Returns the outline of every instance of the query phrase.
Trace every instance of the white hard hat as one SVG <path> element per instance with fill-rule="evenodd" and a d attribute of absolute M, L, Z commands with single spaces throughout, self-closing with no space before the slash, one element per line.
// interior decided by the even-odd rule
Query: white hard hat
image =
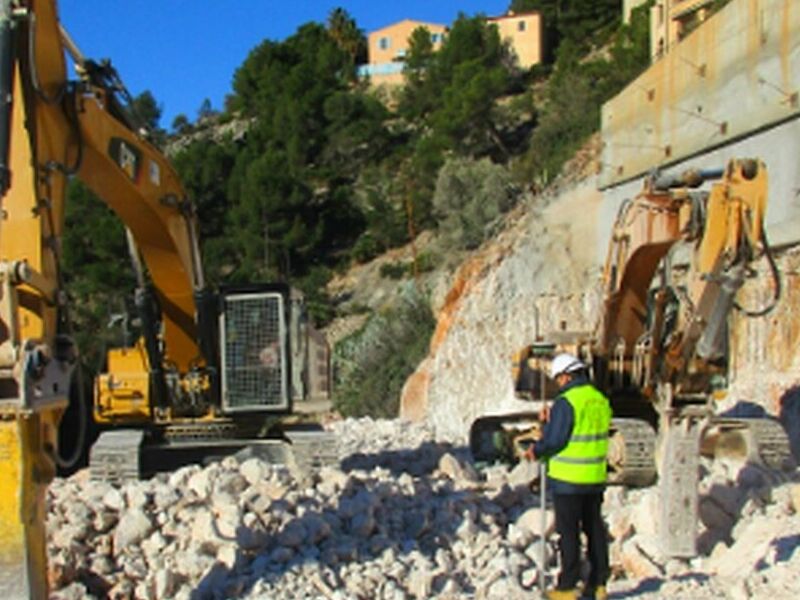
<path fill-rule="evenodd" d="M 563 353 L 556 356 L 553 360 L 550 367 L 550 376 L 553 380 L 559 375 L 565 373 L 570 373 L 586 369 L 586 365 L 579 359 L 571 354 Z"/>

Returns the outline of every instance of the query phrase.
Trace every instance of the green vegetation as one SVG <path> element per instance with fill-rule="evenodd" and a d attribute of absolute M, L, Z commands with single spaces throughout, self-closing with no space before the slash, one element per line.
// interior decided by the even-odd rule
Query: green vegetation
<path fill-rule="evenodd" d="M 99 368 L 107 345 L 118 345 L 131 341 L 122 339 L 120 335 L 124 328 L 109 329 L 108 324 L 113 321 L 125 321 L 127 315 L 134 314 L 132 293 L 120 294 L 119 290 L 134 290 L 135 278 L 128 256 L 124 227 L 114 213 L 82 184 L 74 181 L 67 192 L 63 245 L 65 249 L 62 266 L 70 298 L 69 323 L 65 326 L 72 331 L 82 355 L 82 362 L 93 372 Z"/>
<path fill-rule="evenodd" d="M 334 387 L 334 405 L 343 414 L 355 416 L 393 417 L 398 413 L 400 393 L 405 382 L 420 362 L 427 354 L 435 323 L 428 301 L 420 296 L 413 287 L 408 287 L 397 305 L 384 312 L 373 314 L 359 331 L 342 341 L 335 349 L 334 362 L 337 366 L 337 375 Z"/>
<path fill-rule="evenodd" d="M 607 53 L 587 58 L 582 49 L 582 45 L 568 38 L 559 45 L 552 73 L 543 87 L 540 100 L 537 104 L 538 112 L 537 124 L 530 138 L 530 146 L 524 157 L 514 165 L 516 176 L 521 180 L 543 185 L 549 183 L 560 171 L 563 165 L 590 135 L 599 129 L 601 106 L 644 70 L 649 62 L 649 3 L 634 10 L 630 25 L 619 26 Z"/>
<path fill-rule="evenodd" d="M 461 249 L 474 249 L 496 232 L 501 215 L 507 211 L 515 204 L 519 191 L 512 181 L 509 171 L 485 158 L 478 161 L 464 158 L 455 158 L 447 161 L 439 173 L 433 200 L 435 213 L 442 237 L 449 240 L 453 247 Z"/>
<path fill-rule="evenodd" d="M 496 28 L 481 17 L 461 15 L 451 27 L 440 49 L 434 52 L 429 31 L 414 31 L 405 64 L 405 85 L 389 100 L 356 76 L 356 66 L 365 59 L 365 36 L 347 12 L 335 8 L 322 23 L 306 23 L 284 41 L 266 40 L 253 49 L 233 75 L 233 89 L 220 112 L 204 100 L 194 122 L 180 114 L 172 124 L 173 133 L 188 136 L 172 159 L 198 212 L 206 277 L 213 283 L 287 281 L 305 292 L 315 321 L 324 325 L 337 314 L 324 289 L 332 274 L 406 243 L 427 229 L 439 232 L 436 254 L 422 254 L 415 263 L 385 264 L 381 275 L 402 284 L 437 264 L 437 256 L 450 258 L 477 247 L 497 232 L 503 216 L 532 182 L 546 183 L 556 176 L 565 162 L 598 127 L 600 106 L 646 66 L 648 54 L 646 7 L 636 12 L 631 26 L 621 27 L 618 0 L 514 0 L 509 7 L 517 11 L 538 10 L 546 17 L 554 61 L 527 71 L 520 69 Z M 341 362 L 337 405 L 348 414 L 392 414 L 400 384 L 424 354 L 433 320 L 424 300 L 418 297 L 372 317 L 364 330 L 336 351 Z M 70 291 L 77 300 L 76 322 L 95 335 L 114 313 L 124 311 L 127 302 L 119 290 L 132 290 L 122 226 L 77 182 L 70 189 L 65 240 L 65 270 Z M 167 142 L 167 132 L 158 127 L 161 110 L 149 91 L 134 99 L 132 108 L 157 145 Z M 240 135 L 203 135 L 222 123 L 240 125 Z"/>
<path fill-rule="evenodd" d="M 548 59 L 552 59 L 561 43 L 567 41 L 579 46 L 585 51 L 603 46 L 618 27 L 622 3 L 618 0 L 512 0 L 509 8 L 517 13 L 536 11 L 542 15 L 545 31 L 545 44 L 548 51 Z"/>

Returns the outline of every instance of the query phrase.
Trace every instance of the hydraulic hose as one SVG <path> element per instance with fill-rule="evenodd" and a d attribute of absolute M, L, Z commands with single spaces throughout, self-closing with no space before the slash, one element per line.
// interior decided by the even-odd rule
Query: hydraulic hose
<path fill-rule="evenodd" d="M 87 435 L 89 417 L 84 396 L 84 387 L 83 370 L 79 361 L 75 368 L 76 384 L 78 388 L 77 400 L 78 408 L 78 433 L 76 437 L 73 451 L 69 456 L 65 457 L 60 454 L 60 448 L 55 454 L 55 460 L 58 467 L 64 470 L 69 470 L 76 466 L 82 457 Z"/>
<path fill-rule="evenodd" d="M 14 46 L 14 27 L 11 0 L 0 0 L 0 198 L 4 197 L 9 188 L 11 176 L 9 164 L 13 89 L 13 76 L 15 63 Z"/>
<path fill-rule="evenodd" d="M 782 285 L 780 276 L 780 272 L 767 237 L 766 231 L 762 224 L 762 236 L 766 256 L 774 284 L 773 300 L 766 307 L 756 310 L 750 310 L 743 307 L 737 302 L 734 302 L 734 307 L 748 317 L 756 318 L 764 316 L 770 313 L 777 305 L 782 293 Z"/>
<path fill-rule="evenodd" d="M 33 88 L 44 104 L 53 105 L 60 103 L 63 98 L 66 88 L 65 84 L 60 86 L 54 95 L 49 96 L 41 85 L 38 70 L 36 58 L 36 17 L 35 13 L 31 13 L 29 19 L 28 52 L 28 58 L 31 81 Z"/>

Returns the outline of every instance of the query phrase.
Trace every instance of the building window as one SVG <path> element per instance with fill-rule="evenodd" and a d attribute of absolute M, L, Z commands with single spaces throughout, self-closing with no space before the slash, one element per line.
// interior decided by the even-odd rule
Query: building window
<path fill-rule="evenodd" d="M 526 22 L 524 21 L 519 21 L 518 24 L 518 31 L 520 32 L 524 32 L 526 29 Z"/>
<path fill-rule="evenodd" d="M 391 46 L 391 39 L 387 37 L 383 37 L 379 39 L 378 45 L 379 49 L 384 50 L 388 50 Z"/>
<path fill-rule="evenodd" d="M 435 33 L 431 34 L 431 42 L 434 44 L 440 42 L 442 38 L 442 34 L 438 33 Z"/>

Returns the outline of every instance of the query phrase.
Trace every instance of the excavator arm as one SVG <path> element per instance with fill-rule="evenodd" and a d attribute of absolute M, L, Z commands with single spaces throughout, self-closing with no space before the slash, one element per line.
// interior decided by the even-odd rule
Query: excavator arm
<path fill-rule="evenodd" d="M 199 262 L 192 207 L 186 200 L 173 170 L 160 153 L 105 111 L 105 99 L 96 92 L 76 98 L 77 118 L 82 143 L 80 163 L 76 175 L 83 181 L 117 213 L 130 231 L 150 275 L 162 311 L 163 335 L 168 352 L 165 359 L 176 364 L 179 370 L 185 371 L 200 355 L 196 341 L 194 292 L 203 289 L 202 271 Z"/>
<path fill-rule="evenodd" d="M 652 466 L 657 453 L 662 516 L 660 536 L 662 549 L 669 556 L 694 557 L 698 527 L 698 486 L 699 456 L 731 456 L 781 468 L 792 462 L 787 436 L 780 423 L 772 419 L 747 419 L 715 414 L 715 386 L 726 376 L 728 321 L 736 305 L 736 296 L 753 270 L 752 262 L 766 256 L 772 268 L 776 303 L 780 292 L 780 279 L 763 229 L 767 198 L 767 173 L 765 165 L 755 160 L 731 160 L 722 171 L 690 171 L 676 177 L 650 176 L 642 193 L 621 208 L 610 243 L 604 275 L 605 307 L 594 350 L 597 379 L 612 396 L 619 436 L 611 441 L 609 460 L 626 479 L 630 464 L 645 455 Z M 643 428 L 645 422 L 658 425 L 658 433 Z M 713 180 L 709 191 L 697 190 L 704 182 Z M 774 303 L 756 312 L 765 315 Z"/>
<path fill-rule="evenodd" d="M 714 373 L 713 363 L 725 357 L 726 324 L 734 305 L 734 297 L 744 283 L 751 262 L 764 255 L 763 224 L 767 194 L 767 173 L 764 164 L 753 160 L 733 160 L 722 171 L 690 171 L 678 177 L 653 176 L 648 180 L 642 193 L 622 206 L 613 230 L 604 272 L 605 304 L 594 351 L 610 389 L 631 385 L 650 397 L 657 383 L 669 383 L 677 394 L 706 393 L 707 376 Z M 670 258 L 681 248 L 688 252 L 684 281 L 675 283 L 673 271 L 680 267 Z M 695 191 L 703 182 L 714 179 L 710 191 Z"/>
<path fill-rule="evenodd" d="M 177 176 L 162 153 L 148 142 L 125 107 L 127 94 L 110 64 L 87 61 L 60 25 L 55 0 L 0 0 L 0 481 L 6 500 L 0 507 L 0 592 L 10 598 L 46 598 L 45 492 L 57 469 L 59 424 L 66 409 L 77 352 L 68 334 L 68 306 L 60 265 L 66 189 L 70 177 L 78 177 L 113 210 L 125 226 L 138 281 L 136 300 L 143 334 L 133 347 L 108 350 L 106 370 L 95 379 L 93 420 L 105 429 L 91 448 L 89 463 L 91 475 L 116 479 L 140 474 L 140 444 L 159 451 L 233 450 L 253 441 L 265 442 L 276 457 L 303 472 L 336 459 L 336 439 L 320 429 L 277 427 L 277 417 L 293 413 L 295 400 L 304 400 L 313 392 L 309 370 L 311 327 L 303 322 L 303 298 L 283 283 L 250 284 L 207 290 L 200 262 L 195 215 Z M 80 78 L 74 82 L 66 78 L 67 54 L 71 57 Z M 316 369 L 314 386 L 321 390 L 328 372 Z M 317 361 L 325 343 L 315 341 Z"/>
<path fill-rule="evenodd" d="M 99 66 L 84 60 L 60 28 L 55 0 L 0 0 L 0 331 L 0 481 L 5 497 L 0 509 L 0 593 L 9 598 L 46 598 L 45 488 L 55 474 L 58 424 L 68 403 L 70 382 L 77 355 L 73 342 L 63 334 L 67 308 L 60 267 L 60 248 L 63 229 L 65 188 L 71 176 L 80 178 L 117 213 L 129 230 L 156 290 L 159 326 L 145 342 L 148 348 L 147 364 L 140 365 L 148 379 L 166 363 L 183 372 L 204 361 L 197 339 L 195 296 L 204 286 L 195 233 L 194 216 L 176 175 L 163 156 L 125 120 L 113 87 L 105 84 Z M 69 82 L 66 76 L 66 50 L 83 73 L 80 82 Z"/>

